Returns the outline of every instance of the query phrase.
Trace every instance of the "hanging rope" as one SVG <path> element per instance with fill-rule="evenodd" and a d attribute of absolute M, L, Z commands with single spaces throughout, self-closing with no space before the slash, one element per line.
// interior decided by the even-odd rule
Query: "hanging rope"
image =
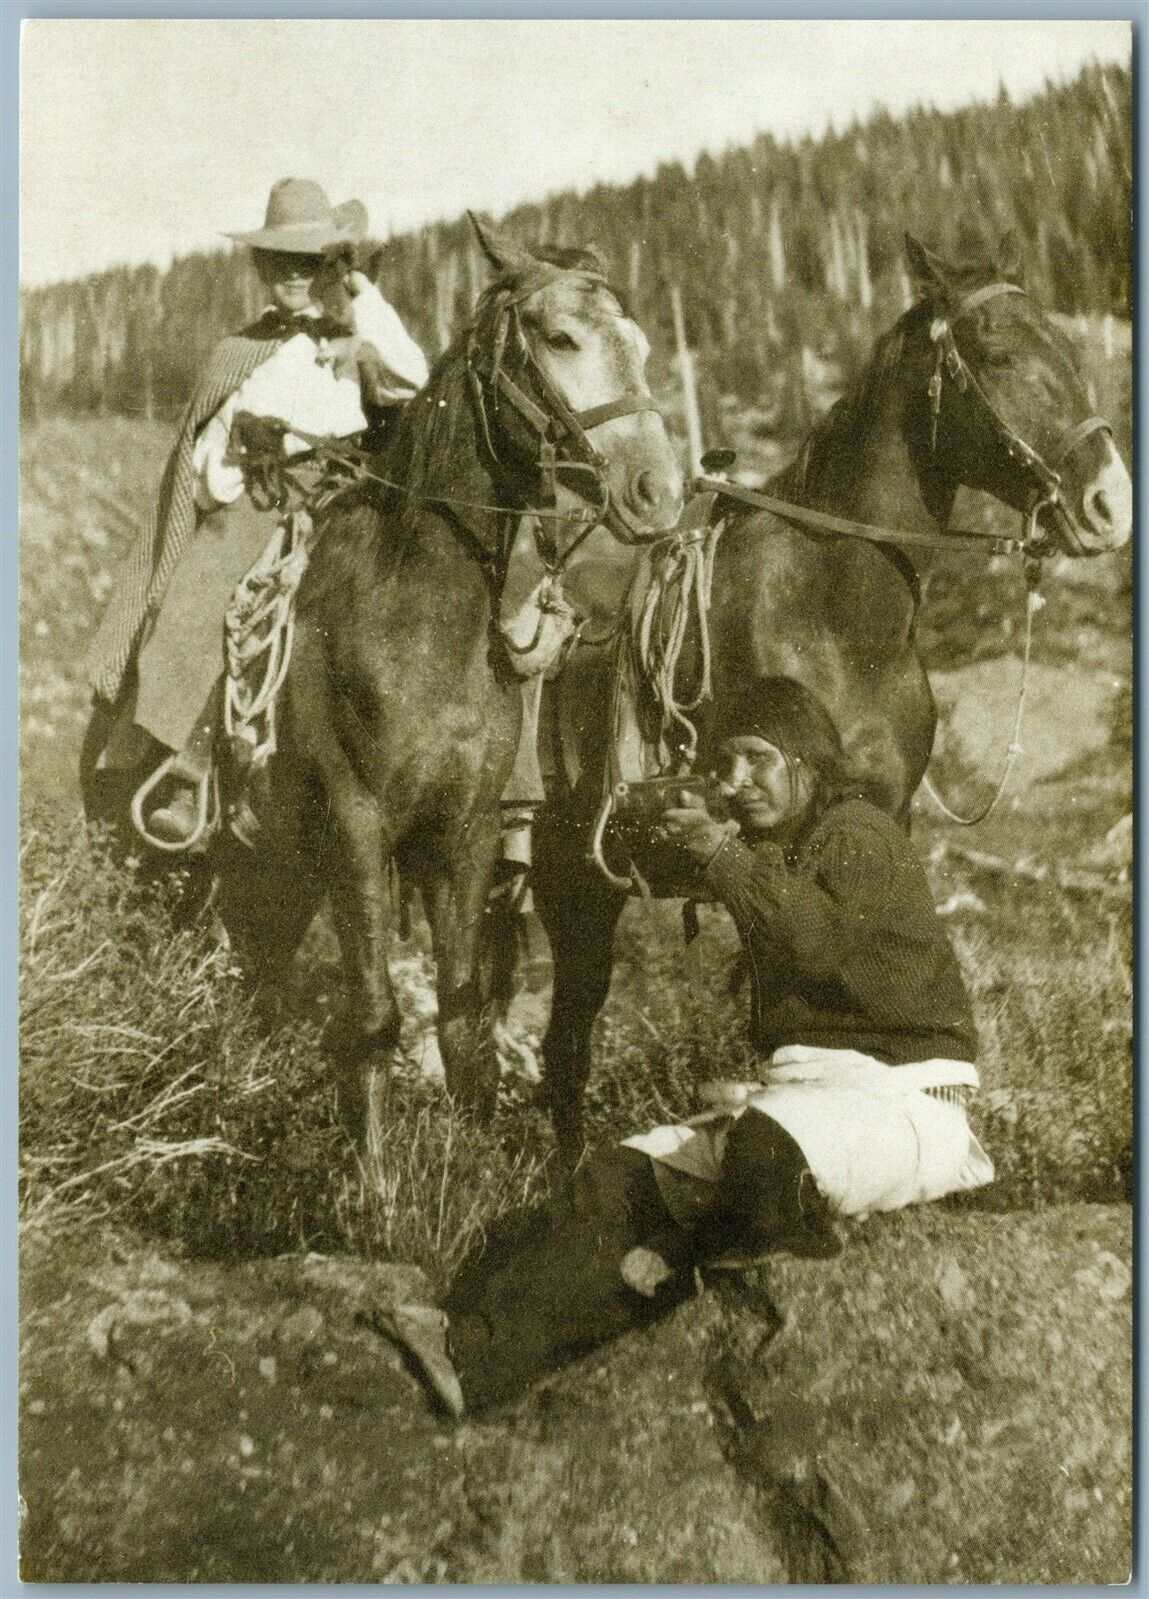
<path fill-rule="evenodd" d="M 961 826 L 973 826 L 987 818 L 997 806 L 1006 788 L 1014 762 L 1023 751 L 1020 742 L 1020 734 L 1027 697 L 1034 617 L 1046 602 L 1039 591 L 1041 571 L 1040 561 L 1026 562 L 1027 592 L 1021 678 L 1011 738 L 1007 748 L 1000 778 L 989 801 L 973 815 L 963 816 L 954 811 L 940 796 L 928 775 L 923 776 L 922 787 L 946 817 Z"/>
<path fill-rule="evenodd" d="M 651 575 L 636 616 L 631 641 L 639 682 L 649 690 L 660 713 L 660 735 L 664 744 L 677 728 L 680 757 L 690 763 L 696 757 L 698 734 L 689 714 L 710 699 L 712 693 L 709 615 L 714 558 L 723 523 L 690 529 L 688 536 L 677 535 L 664 549 L 653 552 Z M 676 682 L 677 670 L 693 617 L 697 625 L 700 659 L 698 685 L 691 699 L 679 699 Z"/>
<path fill-rule="evenodd" d="M 224 695 L 224 727 L 237 762 L 246 770 L 264 764 L 276 750 L 276 698 L 290 664 L 295 626 L 294 600 L 309 560 L 307 542 L 314 524 L 306 510 L 289 511 L 261 556 L 237 587 L 225 618 L 225 648 L 227 668 Z"/>
<path fill-rule="evenodd" d="M 587 857 L 614 886 L 627 891 L 636 887 L 649 898 L 649 889 L 632 861 L 625 876 L 615 872 L 606 860 L 604 848 L 606 831 L 615 809 L 618 782 L 642 777 L 641 771 L 623 770 L 627 760 L 641 766 L 640 738 L 635 723 L 636 701 L 649 692 L 659 714 L 658 766 L 663 772 L 673 759 L 688 764 L 696 757 L 698 734 L 689 714 L 712 697 L 709 612 L 715 551 L 725 522 L 709 523 L 709 510 L 714 498 L 706 495 L 702 519 L 652 548 L 650 575 L 632 605 L 632 628 L 620 637 L 610 716 L 611 734 L 604 771 L 603 796 L 592 831 Z M 676 685 L 677 670 L 693 616 L 697 621 L 700 661 L 698 685 L 690 700 L 679 700 Z"/>

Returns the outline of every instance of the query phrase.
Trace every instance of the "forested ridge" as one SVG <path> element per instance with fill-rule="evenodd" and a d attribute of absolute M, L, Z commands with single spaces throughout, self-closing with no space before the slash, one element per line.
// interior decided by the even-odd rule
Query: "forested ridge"
<path fill-rule="evenodd" d="M 747 403 L 787 390 L 786 376 L 817 356 L 851 366 L 910 300 L 900 247 L 907 228 L 939 250 L 960 254 L 990 249 L 1011 228 L 1022 239 L 1028 285 L 1058 311 L 1128 313 L 1131 263 L 1132 120 L 1130 72 L 1118 66 L 1095 66 L 1019 105 L 1002 90 L 996 101 L 946 113 L 920 109 L 896 119 L 883 110 L 841 132 L 784 142 L 764 133 L 748 146 L 700 156 L 690 171 L 678 162 L 663 164 L 651 178 L 563 194 L 515 209 L 502 222 L 524 242 L 596 243 L 655 347 L 655 377 L 665 379 L 673 342 L 669 287 L 681 290 L 689 342 L 697 353 L 705 409 L 727 394 Z M 243 252 L 225 249 L 178 258 L 165 273 L 150 265 L 117 268 L 73 282 L 20 292 L 20 394 L 25 413 L 104 410 L 165 417 L 177 414 L 210 347 L 260 309 L 259 287 Z M 398 236 L 368 251 L 364 261 L 429 353 L 437 354 L 487 279 L 465 217 Z"/>

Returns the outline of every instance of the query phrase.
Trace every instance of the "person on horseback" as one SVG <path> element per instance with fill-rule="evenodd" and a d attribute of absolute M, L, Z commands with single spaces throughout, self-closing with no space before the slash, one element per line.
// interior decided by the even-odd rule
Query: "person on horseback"
<path fill-rule="evenodd" d="M 257 473 L 273 458 L 304 455 L 310 435 L 349 437 L 360 433 L 422 387 L 428 375 L 427 359 L 368 276 L 352 268 L 353 248 L 366 235 L 367 211 L 357 199 L 335 207 L 317 182 L 288 177 L 272 186 L 262 229 L 228 235 L 249 247 L 269 303 L 255 322 L 214 349 L 185 413 L 159 489 L 155 512 L 129 558 L 122 582 L 96 636 L 88 674 L 97 702 L 106 708 L 97 768 L 157 768 L 170 752 L 178 752 L 145 825 L 153 837 L 174 848 L 194 838 L 203 786 L 209 780 L 224 668 L 224 617 L 236 586 L 257 560 L 278 528 L 282 513 L 258 489 Z M 302 467 L 295 480 L 305 493 L 319 475 Z"/>
<path fill-rule="evenodd" d="M 966 1099 L 978 1086 L 974 1019 L 961 971 L 904 828 L 874 804 L 848 764 L 833 722 L 817 698 L 791 679 L 759 683 L 734 712 L 720 754 L 721 791 L 730 814 L 722 820 L 687 790 L 658 826 L 692 861 L 700 895 L 723 902 L 737 927 L 753 980 L 751 1040 L 765 1062 L 760 1082 L 708 1084 L 709 1111 L 689 1122 L 633 1136 L 584 1160 L 561 1192 L 540 1210 L 499 1223 L 452 1283 L 442 1307 L 396 1304 L 381 1309 L 378 1325 L 413 1354 L 441 1404 L 456 1415 L 507 1400 L 560 1365 L 632 1328 L 650 1323 L 695 1292 L 697 1266 L 743 1267 L 778 1249 L 817 1259 L 840 1249 L 832 1218 L 890 1210 L 989 1183 L 994 1169 L 966 1120 Z"/>

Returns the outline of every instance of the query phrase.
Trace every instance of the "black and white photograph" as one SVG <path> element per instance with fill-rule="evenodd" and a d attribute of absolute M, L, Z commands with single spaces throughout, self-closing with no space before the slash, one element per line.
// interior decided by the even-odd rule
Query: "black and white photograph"
<path fill-rule="evenodd" d="M 26 1583 L 1123 1585 L 1133 1570 L 1134 27 L 1120 20 L 98 18 L 25 18 L 19 48 L 19 1563 Z"/>

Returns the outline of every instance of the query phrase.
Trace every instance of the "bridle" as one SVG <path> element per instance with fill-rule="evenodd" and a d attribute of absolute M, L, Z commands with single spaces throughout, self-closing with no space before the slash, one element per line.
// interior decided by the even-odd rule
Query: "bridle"
<path fill-rule="evenodd" d="M 612 495 L 606 475 L 608 464 L 588 435 L 608 420 L 657 409 L 650 395 L 632 391 L 597 406 L 578 411 L 571 409 L 536 357 L 522 322 L 521 308 L 535 293 L 560 277 L 575 277 L 589 284 L 609 286 L 604 276 L 588 270 L 570 270 L 539 262 L 538 270 L 512 289 L 494 289 L 494 326 L 489 351 L 480 346 L 477 329 L 487 318 L 478 318 L 469 340 L 466 359 L 473 400 L 486 446 L 495 464 L 506 466 L 496 444 L 491 421 L 508 411 L 521 440 L 522 452 L 541 477 L 543 499 L 548 507 L 554 507 L 559 483 L 575 492 L 587 505 L 587 524 L 575 542 L 579 543 L 600 523 L 624 544 L 646 542 L 650 535 Z M 514 356 L 517 368 L 514 378 L 508 368 L 508 353 Z M 573 551 L 573 546 L 564 551 L 564 561 Z"/>
<path fill-rule="evenodd" d="M 935 454 L 945 379 L 949 378 L 961 393 L 972 392 L 1011 459 L 1017 462 L 1033 480 L 1033 500 L 1022 512 L 1027 524 L 1023 543 L 1027 553 L 1039 554 L 1049 539 L 1037 520 L 1044 510 L 1057 512 L 1070 538 L 1082 549 L 1077 522 L 1061 497 L 1061 470 L 1075 450 L 1100 431 L 1112 435 L 1112 426 L 1101 416 L 1090 416 L 1058 437 L 1048 458 L 1023 439 L 1003 417 L 957 346 L 952 327 L 985 303 L 1004 294 L 1025 294 L 1018 285 L 1000 280 L 963 295 L 948 313 L 936 315 L 930 326 L 929 337 L 935 348 L 934 370 L 928 384 L 931 454 Z"/>

